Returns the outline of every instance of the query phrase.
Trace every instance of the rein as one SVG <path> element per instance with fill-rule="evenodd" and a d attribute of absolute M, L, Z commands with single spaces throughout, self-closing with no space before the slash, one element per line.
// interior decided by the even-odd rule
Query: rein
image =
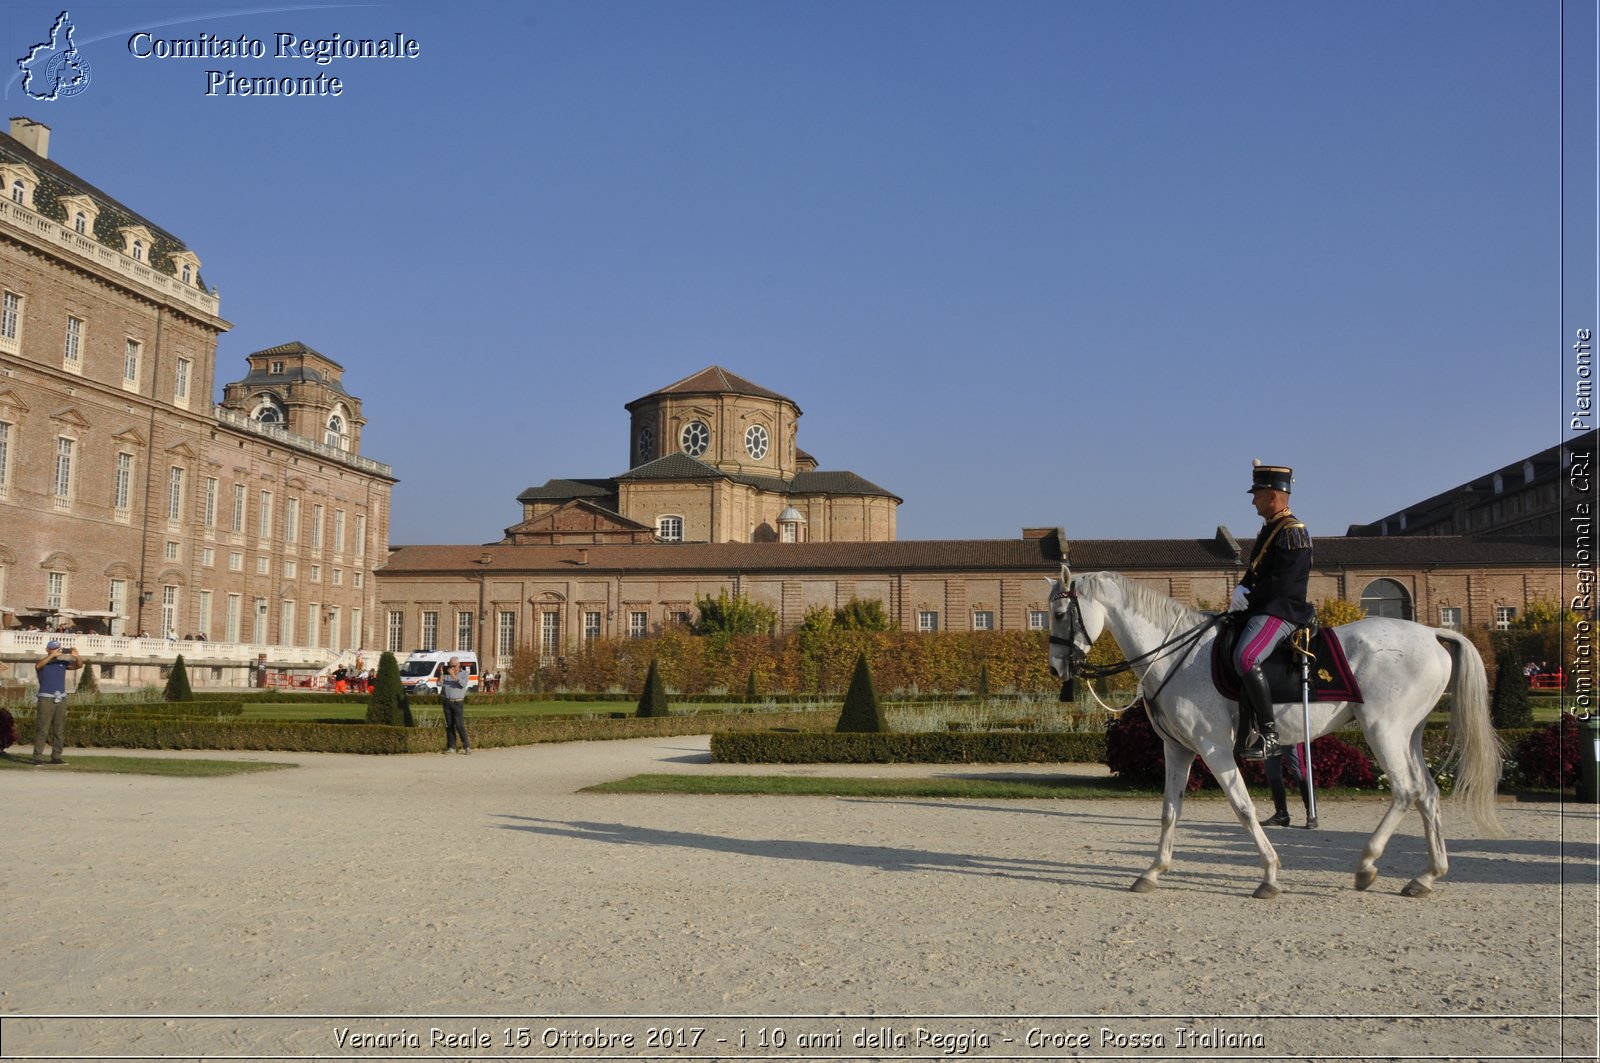
<path fill-rule="evenodd" d="M 1167 655 L 1182 650 L 1184 657 L 1209 630 L 1220 625 L 1228 614 L 1216 613 L 1202 623 L 1179 634 L 1138 656 L 1107 665 L 1094 665 L 1087 662 L 1086 655 L 1079 651 L 1074 637 L 1077 632 L 1084 629 L 1076 598 L 1076 592 L 1068 592 L 1072 599 L 1068 637 L 1050 635 L 1049 643 L 1066 646 L 1072 673 L 1090 681 L 1106 678 L 1133 670 L 1141 664 L 1148 666 Z M 1152 702 L 1177 674 L 1178 668 L 1173 668 L 1156 690 L 1145 699 Z M 1090 684 L 1089 690 L 1101 707 L 1116 715 L 1132 705 L 1116 710 L 1106 706 Z M 1144 675 L 1140 675 L 1141 697 Z"/>

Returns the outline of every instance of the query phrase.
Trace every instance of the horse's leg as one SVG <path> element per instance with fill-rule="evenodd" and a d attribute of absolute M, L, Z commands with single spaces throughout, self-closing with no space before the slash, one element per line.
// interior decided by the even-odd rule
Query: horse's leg
<path fill-rule="evenodd" d="M 1176 829 L 1181 813 L 1183 799 L 1195 755 L 1186 749 L 1164 741 L 1164 754 L 1166 774 L 1162 811 L 1161 831 L 1156 859 L 1145 872 L 1138 877 L 1130 888 L 1134 893 L 1151 892 L 1157 888 L 1159 877 L 1171 868 Z"/>
<path fill-rule="evenodd" d="M 1263 878 L 1252 896 L 1257 899 L 1274 899 L 1281 893 L 1277 880 L 1279 861 L 1276 851 L 1259 824 L 1254 804 L 1235 762 L 1228 751 L 1208 748 L 1203 757 L 1227 797 L 1241 824 L 1251 836 L 1257 847 L 1263 867 Z"/>
<path fill-rule="evenodd" d="M 1392 796 L 1390 804 L 1365 846 L 1355 872 L 1355 885 L 1358 890 L 1367 890 L 1378 877 L 1376 864 L 1401 820 L 1422 794 L 1427 775 L 1425 762 L 1419 757 L 1414 760 L 1403 738 L 1395 733 L 1396 728 L 1381 721 L 1367 730 L 1368 744 L 1380 768 L 1390 779 Z"/>
<path fill-rule="evenodd" d="M 1425 755 L 1422 748 L 1422 729 L 1420 725 L 1413 735 L 1410 757 L 1419 774 L 1422 790 L 1417 802 L 1423 821 L 1424 834 L 1429 852 L 1429 864 L 1427 870 L 1410 881 L 1401 891 L 1406 897 L 1420 897 L 1431 893 L 1434 882 L 1448 872 L 1448 860 L 1440 813 L 1440 796 L 1437 784 L 1428 770 Z"/>

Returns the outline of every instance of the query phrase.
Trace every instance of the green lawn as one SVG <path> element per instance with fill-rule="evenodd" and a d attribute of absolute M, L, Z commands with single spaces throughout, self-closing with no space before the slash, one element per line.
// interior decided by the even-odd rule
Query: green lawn
<path fill-rule="evenodd" d="M 31 755 L 0 754 L 0 771 L 140 774 L 173 777 L 211 777 L 268 771 L 297 767 L 293 763 L 249 760 L 216 760 L 176 757 L 148 757 L 121 755 L 71 755 L 63 765 L 31 764 Z"/>

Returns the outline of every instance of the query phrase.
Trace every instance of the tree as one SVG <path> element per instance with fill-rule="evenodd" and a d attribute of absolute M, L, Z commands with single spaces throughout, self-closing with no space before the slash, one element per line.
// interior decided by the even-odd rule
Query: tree
<path fill-rule="evenodd" d="M 1491 715 L 1493 724 L 1497 729 L 1531 727 L 1533 722 L 1531 705 L 1522 655 L 1514 642 L 1506 641 L 1496 655 L 1497 670 L 1491 704 Z"/>
<path fill-rule="evenodd" d="M 385 651 L 380 657 L 372 690 L 367 703 L 366 723 L 396 726 L 414 726 L 414 720 L 399 672 L 399 666 L 392 652 Z"/>
<path fill-rule="evenodd" d="M 163 696 L 165 701 L 172 702 L 185 702 L 193 700 L 193 695 L 186 672 L 184 657 L 180 654 L 176 658 L 170 672 Z"/>
<path fill-rule="evenodd" d="M 78 696 L 98 694 L 100 690 L 97 679 L 94 665 L 86 662 L 81 669 L 79 679 L 75 691 Z"/>
<path fill-rule="evenodd" d="M 769 606 L 752 602 L 745 595 L 730 596 L 725 587 L 714 600 L 708 596 L 696 600 L 699 617 L 691 626 L 691 632 L 697 636 L 718 635 L 749 635 L 770 633 L 777 625 L 777 612 Z"/>
<path fill-rule="evenodd" d="M 748 673 L 745 692 L 745 703 L 756 703 L 759 698 L 756 670 L 753 666 Z"/>
<path fill-rule="evenodd" d="M 975 693 L 978 700 L 986 702 L 991 698 L 988 661 L 983 661 L 980 667 Z"/>
<path fill-rule="evenodd" d="M 1358 621 L 1366 616 L 1366 610 L 1356 602 L 1341 598 L 1332 598 L 1324 601 L 1317 606 L 1315 621 L 1319 627 L 1334 627 Z"/>
<path fill-rule="evenodd" d="M 671 715 L 664 686 L 660 677 L 656 659 L 652 658 L 648 668 L 643 690 L 639 699 L 636 711 L 636 717 L 662 717 Z"/>
<path fill-rule="evenodd" d="M 875 687 L 864 651 L 858 657 L 836 728 L 836 732 L 881 733 L 889 730 Z"/>
<path fill-rule="evenodd" d="M 893 630 L 882 600 L 876 599 L 864 600 L 853 598 L 833 614 L 836 627 L 847 630 L 878 632 Z"/>

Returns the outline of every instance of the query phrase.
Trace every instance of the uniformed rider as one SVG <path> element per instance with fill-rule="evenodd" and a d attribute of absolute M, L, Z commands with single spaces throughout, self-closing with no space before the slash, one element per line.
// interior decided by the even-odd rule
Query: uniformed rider
<path fill-rule="evenodd" d="M 1312 559 L 1312 540 L 1305 526 L 1288 509 L 1293 470 L 1287 467 L 1263 465 L 1256 461 L 1250 491 L 1256 511 L 1265 521 L 1251 550 L 1246 572 L 1231 596 L 1230 608 L 1242 615 L 1242 627 L 1235 645 L 1233 662 L 1241 681 L 1238 754 L 1247 759 L 1264 759 L 1278 752 L 1277 731 L 1268 681 L 1261 666 L 1277 646 L 1298 627 L 1310 626 L 1316 613 L 1306 598 Z"/>

